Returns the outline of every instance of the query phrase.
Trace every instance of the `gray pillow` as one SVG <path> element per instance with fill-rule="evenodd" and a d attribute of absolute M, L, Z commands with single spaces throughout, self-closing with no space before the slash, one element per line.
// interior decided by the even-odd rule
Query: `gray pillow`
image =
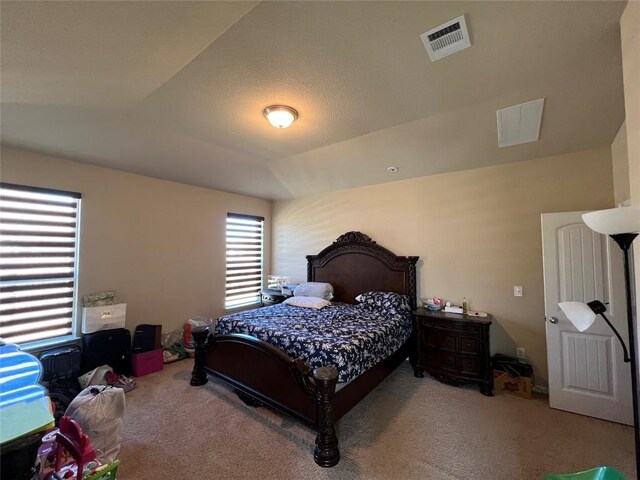
<path fill-rule="evenodd" d="M 332 300 L 334 291 L 332 285 L 328 283 L 318 282 L 305 282 L 298 285 L 294 290 L 294 296 L 301 296 L 314 297 L 321 298 L 327 300 Z"/>

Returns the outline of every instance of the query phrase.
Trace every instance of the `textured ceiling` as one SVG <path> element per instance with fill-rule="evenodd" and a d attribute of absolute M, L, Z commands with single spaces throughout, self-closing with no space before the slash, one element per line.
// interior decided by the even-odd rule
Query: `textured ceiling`
<path fill-rule="evenodd" d="M 118 169 L 234 192 L 278 199 L 528 159 L 609 145 L 624 118 L 619 21 L 625 2 L 91 2 L 1 2 L 1 134 L 4 143 Z M 546 97 L 540 141 L 498 150 L 495 109 Z M 467 18 L 473 47 L 431 64 L 418 35 L 463 13 Z M 300 111 L 300 117 L 289 130 L 274 130 L 262 116 L 263 107 L 276 103 L 288 104 Z M 389 165 L 400 167 L 396 175 L 386 173 Z"/>

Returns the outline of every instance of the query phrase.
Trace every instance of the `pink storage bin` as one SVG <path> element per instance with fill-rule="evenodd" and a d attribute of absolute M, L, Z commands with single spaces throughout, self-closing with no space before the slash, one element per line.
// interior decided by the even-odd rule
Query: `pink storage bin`
<path fill-rule="evenodd" d="M 132 368 L 134 377 L 138 377 L 150 374 L 159 371 L 163 370 L 163 349 L 159 348 L 151 351 L 139 353 L 134 353 L 132 356 Z"/>

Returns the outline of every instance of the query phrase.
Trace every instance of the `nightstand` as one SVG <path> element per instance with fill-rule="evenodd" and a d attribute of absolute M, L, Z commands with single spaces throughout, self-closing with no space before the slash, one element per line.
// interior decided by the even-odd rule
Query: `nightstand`
<path fill-rule="evenodd" d="M 481 393 L 488 396 L 493 396 L 493 377 L 490 362 L 489 332 L 493 317 L 476 317 L 458 314 L 430 311 L 422 307 L 413 312 L 416 335 L 414 375 L 422 378 L 425 371 L 442 382 L 453 385 L 476 384 L 480 386 Z"/>
<path fill-rule="evenodd" d="M 286 299 L 290 297 L 291 295 L 282 294 L 280 290 L 262 290 L 260 293 L 260 306 L 268 306 L 277 304 L 282 303 Z"/>

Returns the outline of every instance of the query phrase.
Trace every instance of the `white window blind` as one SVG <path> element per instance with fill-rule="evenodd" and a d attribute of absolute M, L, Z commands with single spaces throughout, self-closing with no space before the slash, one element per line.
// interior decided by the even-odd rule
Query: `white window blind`
<path fill-rule="evenodd" d="M 40 343 L 64 337 L 73 337 L 74 330 L 80 194 L 60 191 L 0 183 L 0 335 L 5 341 L 19 344 Z"/>
<path fill-rule="evenodd" d="M 246 215 L 228 213 L 226 223 L 226 284 L 225 307 L 230 309 L 259 302 L 260 291 L 262 287 L 263 271 L 263 230 L 264 218 Z"/>

